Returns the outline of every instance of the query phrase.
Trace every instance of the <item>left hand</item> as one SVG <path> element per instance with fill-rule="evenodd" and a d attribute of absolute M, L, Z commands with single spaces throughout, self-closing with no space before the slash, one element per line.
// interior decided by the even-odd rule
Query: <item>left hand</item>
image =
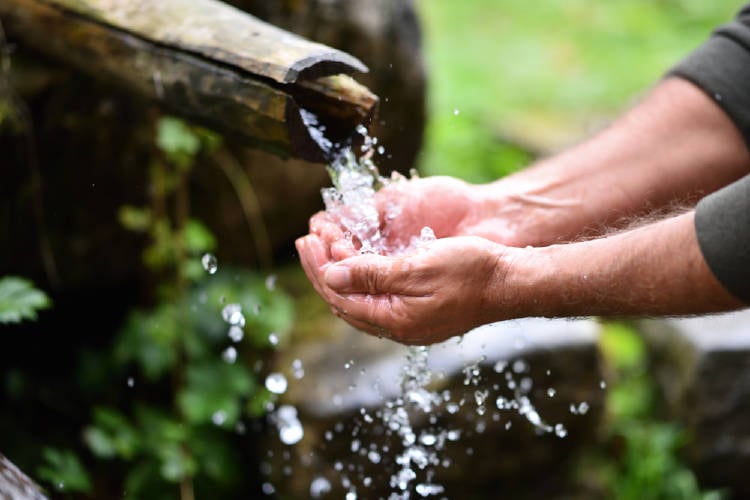
<path fill-rule="evenodd" d="M 459 237 L 439 239 L 428 243 L 411 253 L 396 257 L 373 255 L 356 255 L 337 262 L 331 253 L 331 248 L 319 235 L 311 234 L 297 240 L 297 246 L 304 269 L 316 289 L 329 304 L 334 313 L 361 330 L 380 337 L 386 337 L 404 344 L 425 345 L 443 341 L 453 336 L 461 335 L 478 326 L 504 318 L 495 316 L 514 316 L 512 311 L 502 311 L 503 297 L 503 279 L 509 268 L 505 256 L 508 248 L 479 237 Z"/>

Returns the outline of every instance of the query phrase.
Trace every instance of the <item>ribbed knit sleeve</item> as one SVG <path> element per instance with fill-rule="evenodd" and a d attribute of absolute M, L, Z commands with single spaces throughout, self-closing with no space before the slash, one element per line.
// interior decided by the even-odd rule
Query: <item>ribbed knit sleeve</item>
<path fill-rule="evenodd" d="M 724 110 L 737 127 L 750 150 L 750 3 L 740 11 L 734 21 L 719 27 L 710 38 L 671 70 L 669 74 L 689 80 L 702 89 Z M 734 183 L 702 199 L 696 208 L 695 225 L 699 245 L 706 262 L 713 273 L 726 289 L 741 300 L 750 304 L 750 174 Z"/>

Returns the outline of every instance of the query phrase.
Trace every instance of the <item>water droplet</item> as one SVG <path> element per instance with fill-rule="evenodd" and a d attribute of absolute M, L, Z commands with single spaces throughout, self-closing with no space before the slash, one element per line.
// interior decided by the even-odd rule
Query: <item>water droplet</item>
<path fill-rule="evenodd" d="M 127 386 L 132 388 L 133 386 L 134 388 L 134 378 L 132 377 L 128 377 L 127 382 Z"/>
<path fill-rule="evenodd" d="M 310 487 L 310 496 L 313 498 L 319 498 L 325 494 L 329 493 L 331 490 L 331 485 L 329 481 L 325 477 L 319 476 L 312 480 Z"/>
<path fill-rule="evenodd" d="M 215 274 L 218 268 L 218 263 L 216 258 L 213 254 L 209 253 L 205 253 L 201 258 L 201 262 L 204 269 L 210 274 Z"/>
<path fill-rule="evenodd" d="M 241 341 L 244 335 L 243 329 L 237 325 L 233 325 L 229 327 L 228 336 L 232 341 L 236 343 Z"/>
<path fill-rule="evenodd" d="M 524 360 L 518 359 L 520 360 L 516 360 L 513 364 L 513 371 L 518 374 L 525 372 L 528 370 L 528 366 L 526 362 Z"/>
<path fill-rule="evenodd" d="M 234 347 L 230 346 L 223 351 L 222 355 L 222 359 L 226 362 L 230 364 L 232 364 L 236 361 L 237 357 L 237 351 Z"/>
<path fill-rule="evenodd" d="M 279 430 L 279 437 L 282 442 L 287 445 L 293 445 L 300 441 L 304 436 L 304 432 L 301 424 L 297 416 L 297 412 L 296 408 L 290 405 L 281 405 L 273 416 L 273 418 Z"/>
<path fill-rule="evenodd" d="M 376 451 L 374 450 L 370 450 L 367 455 L 369 460 L 374 464 L 379 464 L 381 460 L 381 455 Z"/>
<path fill-rule="evenodd" d="M 443 494 L 444 490 L 443 486 L 435 484 L 422 483 L 415 486 L 415 490 L 420 496 L 425 497 Z"/>
<path fill-rule="evenodd" d="M 714 96 L 715 100 L 719 102 L 721 102 L 723 99 L 722 95 L 718 93 L 715 93 Z"/>
<path fill-rule="evenodd" d="M 235 303 L 231 303 L 226 305 L 222 310 L 222 316 L 225 321 L 231 325 L 238 326 L 241 328 L 245 326 L 245 318 L 242 313 L 242 309 L 240 304 Z"/>
<path fill-rule="evenodd" d="M 427 446 L 431 446 L 435 445 L 437 441 L 437 437 L 433 434 L 425 433 L 427 434 L 422 434 L 420 437 L 420 441 L 423 445 Z"/>
<path fill-rule="evenodd" d="M 494 367 L 494 371 L 497 373 L 502 373 L 505 369 L 507 366 L 508 362 L 504 360 L 500 360 L 495 363 Z"/>
<path fill-rule="evenodd" d="M 301 359 L 294 359 L 291 366 L 294 378 L 297 379 L 302 379 L 305 373 L 303 365 Z"/>
<path fill-rule="evenodd" d="M 505 430 L 509 430 L 511 428 L 512 424 L 512 422 L 511 421 L 507 421 L 505 424 Z"/>
<path fill-rule="evenodd" d="M 570 404 L 569 409 L 570 413 L 577 415 L 584 415 L 588 412 L 589 408 L 589 406 L 587 402 L 582 402 L 577 406 L 573 404 Z"/>
<path fill-rule="evenodd" d="M 277 280 L 277 276 L 275 274 L 271 274 L 266 277 L 265 282 L 265 286 L 268 291 L 274 291 L 276 287 Z"/>
<path fill-rule="evenodd" d="M 477 390 L 474 394 L 475 399 L 477 406 L 482 406 L 487 397 L 489 393 L 488 389 L 483 391 Z"/>
<path fill-rule="evenodd" d="M 607 385 L 605 381 L 603 380 L 601 380 L 599 385 L 602 390 L 606 389 Z"/>
<path fill-rule="evenodd" d="M 265 383 L 265 387 L 271 392 L 275 394 L 282 394 L 286 391 L 288 384 L 285 376 L 280 373 L 276 372 L 269 374 L 266 378 Z"/>
<path fill-rule="evenodd" d="M 355 500 L 357 499 L 357 495 L 355 491 L 351 491 L 351 490 L 347 492 L 345 496 L 345 500 Z"/>
<path fill-rule="evenodd" d="M 454 116 L 458 116 L 460 112 L 459 109 L 455 108 L 453 111 Z"/>
<path fill-rule="evenodd" d="M 269 334 L 268 339 L 269 343 L 273 346 L 277 346 L 279 342 L 279 338 L 277 334 L 273 332 Z"/>
<path fill-rule="evenodd" d="M 262 490 L 265 495 L 272 495 L 275 493 L 275 489 L 273 485 L 271 483 L 265 482 L 262 486 Z"/>
<path fill-rule="evenodd" d="M 557 425 L 556 423 L 554 430 L 557 437 L 564 438 L 567 436 L 567 431 L 563 424 L 559 423 Z"/>
<path fill-rule="evenodd" d="M 553 388 L 548 388 L 547 391 L 547 395 L 551 398 L 555 396 L 556 392 L 557 391 Z"/>
<path fill-rule="evenodd" d="M 227 415 L 225 411 L 223 410 L 218 410 L 213 413 L 211 418 L 214 425 L 218 426 L 222 426 L 226 420 L 227 419 Z"/>
<path fill-rule="evenodd" d="M 426 243 L 437 240 L 433 229 L 428 226 L 424 226 L 420 231 L 420 243 Z"/>

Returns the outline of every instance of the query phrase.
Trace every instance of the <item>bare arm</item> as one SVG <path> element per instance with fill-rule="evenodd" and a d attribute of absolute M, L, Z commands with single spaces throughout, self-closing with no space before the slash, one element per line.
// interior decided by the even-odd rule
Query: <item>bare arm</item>
<path fill-rule="evenodd" d="M 512 176 L 476 189 L 477 202 L 482 208 L 468 220 L 469 232 L 514 246 L 547 244 L 573 240 L 583 234 L 598 234 L 602 229 L 654 210 L 663 210 L 674 204 L 689 204 L 750 172 L 750 153 L 735 125 L 715 102 L 691 83 L 679 78 L 669 78 L 659 83 L 645 99 L 603 131 L 578 145 Z"/>
<path fill-rule="evenodd" d="M 502 300 L 496 301 L 500 308 L 513 310 L 524 316 L 557 316 L 688 315 L 723 311 L 744 307 L 743 303 L 725 290 L 717 280 L 705 263 L 695 235 L 693 211 L 630 230 L 591 241 L 506 252 L 501 260 L 501 266 L 508 266 L 503 283 L 498 281 L 494 291 Z"/>
<path fill-rule="evenodd" d="M 704 262 L 695 236 L 693 213 L 689 212 L 632 230 L 591 241 L 536 248 L 511 248 L 477 237 L 459 237 L 436 240 L 426 248 L 401 257 L 369 255 L 356 256 L 335 262 L 321 239 L 313 234 L 299 240 L 298 247 L 306 272 L 335 313 L 362 330 L 409 344 L 428 344 L 441 341 L 486 323 L 529 316 L 566 317 L 570 316 L 685 315 L 731 310 L 743 307 L 743 303 L 728 293 L 718 282 Z"/>

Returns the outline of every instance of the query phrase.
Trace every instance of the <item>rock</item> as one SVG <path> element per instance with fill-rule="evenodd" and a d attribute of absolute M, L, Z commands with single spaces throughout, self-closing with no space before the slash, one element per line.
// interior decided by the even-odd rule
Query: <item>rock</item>
<path fill-rule="evenodd" d="M 603 376 L 597 343 L 599 327 L 592 321 L 530 319 L 494 324 L 469 333 L 463 338 L 431 347 L 427 363 L 433 375 L 429 388 L 440 396 L 427 414 L 415 405 L 405 404 L 419 446 L 434 463 L 418 472 L 409 486 L 439 484 L 449 498 L 494 496 L 497 491 L 531 494 L 553 494 L 563 487 L 564 463 L 585 445 L 595 440 L 603 414 L 605 392 L 599 387 Z M 335 322 L 326 338 L 294 343 L 280 360 L 279 370 L 287 370 L 290 387 L 279 403 L 296 407 L 305 437 L 293 448 L 280 443 L 277 429 L 270 428 L 266 471 L 280 496 L 297 498 L 309 495 L 310 486 L 315 478 L 324 478 L 332 488 L 332 497 L 341 498 L 348 490 L 366 498 L 386 497 L 398 488 L 389 487 L 391 477 L 401 468 L 395 462 L 404 455 L 403 436 L 390 430 L 383 416 L 399 404 L 401 375 L 409 349 L 392 342 L 370 337 Z M 515 392 L 509 389 L 509 378 L 516 384 L 517 400 L 525 393 L 549 432 L 545 432 L 529 422 L 535 418 L 531 411 L 522 416 L 518 410 L 499 410 L 495 403 L 499 395 L 512 400 Z M 294 359 L 302 363 L 305 374 L 301 380 L 294 379 L 291 368 Z M 414 392 L 411 397 L 424 398 L 424 394 Z"/>
<path fill-rule="evenodd" d="M 643 323 L 643 330 L 653 353 L 653 367 L 670 415 L 684 424 L 691 438 L 685 450 L 685 456 L 701 483 L 707 487 L 727 487 L 737 498 L 750 496 L 750 483 L 747 479 L 747 472 L 750 468 L 750 310 L 734 313 L 682 319 L 650 320 Z"/>

